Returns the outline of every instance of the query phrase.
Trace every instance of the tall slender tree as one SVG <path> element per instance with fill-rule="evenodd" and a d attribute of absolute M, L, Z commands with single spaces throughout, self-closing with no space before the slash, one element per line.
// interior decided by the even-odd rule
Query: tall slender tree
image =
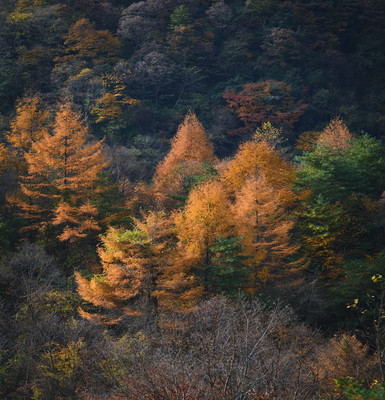
<path fill-rule="evenodd" d="M 107 164 L 105 158 L 102 147 L 102 141 L 91 144 L 86 144 L 89 137 L 88 125 L 82 119 L 80 114 L 74 110 L 70 102 L 60 105 L 56 118 L 52 134 L 47 132 L 40 140 L 33 142 L 29 151 L 25 156 L 28 167 L 28 175 L 22 178 L 21 186 L 22 198 L 17 201 L 23 216 L 32 221 L 31 227 L 40 228 L 52 224 L 60 226 L 59 240 L 72 240 L 86 236 L 87 232 L 100 230 L 96 221 L 97 209 L 91 202 L 97 191 L 97 183 L 98 175 Z"/>
<path fill-rule="evenodd" d="M 229 236 L 232 232 L 233 222 L 229 211 L 230 207 L 230 203 L 226 197 L 226 193 L 221 183 L 216 180 L 211 180 L 192 190 L 184 209 L 177 218 L 177 229 L 180 240 L 190 254 L 195 256 L 203 262 L 210 263 L 210 247 L 218 236 Z"/>
<path fill-rule="evenodd" d="M 216 276 L 215 272 L 214 259 L 218 252 L 215 249 L 218 238 L 228 238 L 234 234 L 234 225 L 229 202 L 222 184 L 217 179 L 211 179 L 192 190 L 187 201 L 184 209 L 176 216 L 176 227 L 180 243 L 180 251 L 190 271 L 194 271 L 195 275 L 202 278 L 202 285 L 209 287 L 214 285 L 209 279 Z"/>
<path fill-rule="evenodd" d="M 16 114 L 10 125 L 10 130 L 7 135 L 7 141 L 19 151 L 28 151 L 34 141 L 38 140 L 44 136 L 47 133 L 48 127 L 49 112 L 44 107 L 41 98 L 37 95 L 32 96 L 26 96 L 20 99 L 16 103 Z"/>
<path fill-rule="evenodd" d="M 244 254 L 248 257 L 246 261 L 253 271 L 248 284 L 248 290 L 253 292 L 269 280 L 277 282 L 283 278 L 287 279 L 298 271 L 297 264 L 285 262 L 288 256 L 293 255 L 299 247 L 291 242 L 291 231 L 296 221 L 290 216 L 284 199 L 281 195 L 279 190 L 268 184 L 261 173 L 258 177 L 252 175 L 237 194 L 233 207 L 236 234 L 243 238 L 242 243 Z"/>
<path fill-rule="evenodd" d="M 293 165 L 287 160 L 267 142 L 266 138 L 257 135 L 253 140 L 242 144 L 233 159 L 226 164 L 220 172 L 221 181 L 231 201 L 231 208 L 233 215 L 235 227 L 235 235 L 243 238 L 241 243 L 245 256 L 248 256 L 247 262 L 253 271 L 249 284 L 249 291 L 254 291 L 269 280 L 277 280 L 287 276 L 297 268 L 293 265 L 288 265 L 285 259 L 296 251 L 297 247 L 292 244 L 290 232 L 294 225 L 292 209 L 298 201 L 298 197 L 293 190 L 295 171 Z"/>

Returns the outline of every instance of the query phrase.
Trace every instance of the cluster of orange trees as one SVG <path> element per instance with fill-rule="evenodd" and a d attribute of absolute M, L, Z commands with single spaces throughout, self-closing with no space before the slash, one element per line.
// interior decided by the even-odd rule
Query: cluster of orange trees
<path fill-rule="evenodd" d="M 109 189 L 100 176 L 108 164 L 105 144 L 92 138 L 85 120 L 68 99 L 59 105 L 53 114 L 47 111 L 37 96 L 20 100 L 7 137 L 9 145 L 2 147 L 4 165 L 13 166 L 20 184 L 7 194 L 9 207 L 26 221 L 23 227 L 24 235 L 40 238 L 54 237 L 70 246 L 74 243 L 98 243 L 98 254 L 101 265 L 75 273 L 79 294 L 99 310 L 80 310 L 84 317 L 116 323 L 123 314 L 155 316 L 162 310 L 187 309 L 204 297 L 214 294 L 254 294 L 267 285 L 286 286 L 298 284 L 303 278 L 302 271 L 310 266 L 318 268 L 323 279 L 340 279 L 344 260 L 352 247 L 368 233 L 368 220 L 380 210 L 373 187 L 346 188 L 349 178 L 352 185 L 366 184 L 362 180 L 377 179 L 374 175 L 381 172 L 381 154 L 379 142 L 367 137 L 355 138 L 340 119 L 333 120 L 323 132 L 303 134 L 297 144 L 307 149 L 298 168 L 283 151 L 281 132 L 269 123 L 263 124 L 249 141 L 242 143 L 233 157 L 225 160 L 218 159 L 202 125 L 193 112 L 187 114 L 171 144 L 170 152 L 157 166 L 151 183 L 142 183 L 135 186 L 118 212 L 127 216 L 125 223 L 113 223 L 113 211 L 106 217 L 100 210 L 100 196 Z M 341 176 L 337 168 L 350 168 L 346 163 L 353 162 L 363 176 Z M 377 153 L 376 164 L 366 165 Z M 339 182 L 330 175 L 336 168 Z M 326 171 L 322 163 L 330 167 L 332 171 Z"/>

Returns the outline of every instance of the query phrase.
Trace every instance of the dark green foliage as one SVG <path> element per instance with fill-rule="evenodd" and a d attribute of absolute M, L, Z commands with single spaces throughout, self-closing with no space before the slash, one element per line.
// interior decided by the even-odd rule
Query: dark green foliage
<path fill-rule="evenodd" d="M 353 252 L 362 254 L 382 242 L 373 240 L 374 218 L 377 208 L 375 201 L 378 201 L 384 188 L 385 167 L 384 162 L 384 150 L 382 144 L 377 140 L 365 135 L 351 141 L 349 148 L 336 151 L 322 144 L 317 145 L 315 151 L 306 153 L 299 158 L 300 166 L 297 172 L 297 188 L 310 191 L 303 203 L 303 207 L 297 211 L 299 219 L 298 229 L 301 233 L 304 247 L 315 265 L 321 266 L 327 278 L 336 278 L 339 273 L 339 267 L 347 255 Z"/>
<path fill-rule="evenodd" d="M 204 162 L 202 165 L 201 169 L 201 173 L 196 175 L 186 177 L 186 179 L 184 185 L 186 189 L 186 193 L 188 194 L 191 189 L 198 186 L 202 184 L 206 181 L 212 178 L 218 177 L 218 173 L 214 166 L 215 165 L 209 164 L 211 163 Z"/>
<path fill-rule="evenodd" d="M 235 295 L 242 290 L 242 283 L 246 282 L 248 276 L 251 272 L 251 268 L 247 266 L 246 261 L 249 257 L 242 255 L 241 238 L 237 237 L 225 237 L 219 236 L 208 250 L 213 254 L 209 264 L 203 266 L 201 274 L 207 291 L 211 293 Z"/>
<path fill-rule="evenodd" d="M 16 98 L 16 96 L 20 94 L 21 90 L 21 85 L 19 69 L 14 60 L 4 57 L 0 57 L 0 111 L 4 112 L 9 110 L 13 102 Z M 12 99 L 13 101 L 9 101 Z"/>
<path fill-rule="evenodd" d="M 385 273 L 384 264 L 385 256 L 381 253 L 372 258 L 352 258 L 346 261 L 342 267 L 340 277 L 338 281 L 332 283 L 326 290 L 327 295 L 331 300 L 328 305 L 330 317 L 341 324 L 351 329 L 360 329 L 368 335 L 373 334 L 373 323 L 376 318 L 378 302 L 381 295 L 381 288 L 379 284 L 373 281 L 372 277 Z"/>
<path fill-rule="evenodd" d="M 210 179 L 218 176 L 218 172 L 212 164 L 205 162 L 202 165 L 201 170 L 199 174 L 193 175 L 185 176 L 183 182 L 183 194 L 178 196 L 172 195 L 171 198 L 177 202 L 177 207 L 183 207 L 187 201 L 190 191 L 195 187 L 197 187 Z"/>
<path fill-rule="evenodd" d="M 297 173 L 298 179 L 298 187 L 303 188 L 310 189 L 315 197 L 320 195 L 326 200 L 331 203 L 338 201 L 342 201 L 353 194 L 369 196 L 371 198 L 378 198 L 385 186 L 385 178 L 384 149 L 380 141 L 373 138 L 365 134 L 356 139 L 351 142 L 351 146 L 345 150 L 336 151 L 324 145 L 318 145 L 315 151 L 306 153 L 299 158 L 300 168 Z"/>

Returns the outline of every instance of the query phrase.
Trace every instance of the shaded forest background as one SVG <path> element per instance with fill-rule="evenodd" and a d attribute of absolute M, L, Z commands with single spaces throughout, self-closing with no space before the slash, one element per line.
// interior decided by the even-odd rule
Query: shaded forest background
<path fill-rule="evenodd" d="M 384 259 L 385 191 L 384 133 L 385 81 L 385 3 L 381 0 L 310 0 L 183 0 L 109 1 L 1 0 L 0 11 L 0 397 L 7 399 L 188 399 L 381 399 L 385 397 Z"/>

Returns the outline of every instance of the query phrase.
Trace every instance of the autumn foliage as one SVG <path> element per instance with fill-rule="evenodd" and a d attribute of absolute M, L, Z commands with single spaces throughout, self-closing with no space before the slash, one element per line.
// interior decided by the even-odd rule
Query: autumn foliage
<path fill-rule="evenodd" d="M 181 309 L 190 307 L 208 290 L 221 287 L 254 293 L 269 282 L 293 282 L 299 278 L 297 264 L 293 262 L 284 263 L 287 258 L 295 254 L 299 247 L 291 242 L 291 232 L 295 223 L 291 211 L 298 199 L 292 188 L 294 180 L 294 166 L 260 135 L 250 141 L 242 144 L 232 160 L 218 166 L 219 170 L 211 176 L 202 176 L 186 193 L 186 201 L 180 209 L 164 214 L 151 212 L 145 217 L 138 217 L 132 230 L 123 231 L 112 227 L 103 238 L 103 246 L 99 252 L 102 263 L 103 274 L 94 276 L 90 281 L 78 274 L 77 279 L 81 296 L 95 305 L 127 314 L 143 311 L 143 298 L 147 298 L 147 315 L 151 314 L 159 307 L 163 309 Z M 172 142 L 172 147 L 168 155 L 158 166 L 155 173 L 153 186 L 156 193 L 181 194 L 183 180 L 187 177 L 200 172 L 202 163 L 206 161 L 215 162 L 212 146 L 208 141 L 203 128 L 194 114 L 189 113 Z M 226 284 L 221 285 L 218 279 L 229 280 Z M 269 132 L 274 130 L 270 125 Z"/>
<path fill-rule="evenodd" d="M 339 150 L 345 150 L 350 147 L 350 143 L 354 138 L 350 132 L 346 125 L 340 117 L 335 117 L 337 118 L 332 119 L 325 129 L 321 133 L 317 141 L 317 144 L 323 145 L 332 149 L 336 152 Z"/>
<path fill-rule="evenodd" d="M 89 281 L 78 273 L 76 275 L 79 293 L 84 299 L 96 306 L 112 311 L 115 318 L 111 316 L 100 317 L 94 314 L 81 311 L 82 315 L 90 319 L 101 319 L 109 324 L 115 323 L 123 316 L 145 314 L 149 320 L 158 314 L 158 308 L 165 309 L 173 309 L 177 303 L 179 307 L 185 307 L 191 304 L 199 298 L 199 288 L 195 289 L 194 279 L 188 269 L 175 248 L 175 230 L 171 219 L 162 213 L 150 213 L 141 221 L 137 220 L 133 229 L 124 231 L 112 228 L 102 238 L 102 245 L 99 249 L 99 255 L 102 262 L 102 273 L 94 277 Z"/>
<path fill-rule="evenodd" d="M 303 114 L 306 110 L 307 106 L 293 96 L 291 86 L 283 82 L 269 80 L 262 82 L 245 84 L 242 91 L 238 93 L 233 89 L 226 92 L 223 97 L 227 102 L 229 108 L 233 110 L 240 120 L 244 123 L 244 127 L 238 128 L 230 131 L 229 133 L 238 135 L 243 134 L 250 134 L 260 125 L 268 121 L 277 126 L 283 126 L 286 132 L 290 130 Z"/>
<path fill-rule="evenodd" d="M 91 144 L 86 143 L 89 136 L 88 128 L 78 112 L 77 113 L 68 101 L 60 106 L 56 116 L 52 133 L 47 132 L 38 140 L 33 142 L 29 151 L 25 153 L 25 158 L 28 168 L 28 175 L 24 176 L 21 183 L 21 195 L 13 201 L 20 207 L 22 215 L 31 221 L 30 227 L 42 228 L 50 224 L 57 225 L 60 230 L 58 238 L 64 241 L 85 237 L 89 232 L 100 230 L 96 218 L 98 211 L 92 203 L 92 198 L 97 191 L 96 184 L 99 174 L 107 164 L 103 152 L 101 141 Z"/>
<path fill-rule="evenodd" d="M 385 392 L 385 0 L 0 0 L 0 400 L 384 400 Z"/>
<path fill-rule="evenodd" d="M 237 196 L 233 207 L 235 218 L 237 235 L 243 238 L 242 244 L 249 263 L 253 270 L 248 287 L 249 291 L 254 292 L 268 281 L 282 282 L 289 283 L 289 279 L 294 273 L 294 280 L 299 278 L 295 275 L 298 270 L 287 261 L 288 256 L 295 254 L 299 247 L 291 242 L 291 232 L 296 222 L 292 219 L 285 199 L 277 189 L 267 183 L 264 177 L 261 173 L 258 177 L 252 176 L 245 182 Z"/>
<path fill-rule="evenodd" d="M 186 116 L 182 124 L 179 126 L 178 131 L 171 143 L 171 148 L 168 154 L 163 161 L 158 164 L 154 176 L 154 188 L 160 197 L 182 195 L 187 178 L 199 174 L 204 163 L 214 163 L 215 157 L 213 147 L 207 137 L 206 132 L 194 113 L 189 112 Z"/>
<path fill-rule="evenodd" d="M 270 145 L 265 141 L 251 141 L 241 144 L 238 151 L 233 159 L 223 166 L 220 172 L 221 180 L 226 188 L 227 193 L 232 197 L 236 196 L 248 179 L 252 177 L 256 174 L 263 175 L 265 181 L 279 192 L 282 199 L 289 205 L 295 203 L 295 197 L 292 191 L 291 187 L 294 181 L 294 167 L 285 159 Z"/>
<path fill-rule="evenodd" d="M 66 62 L 78 59 L 83 59 L 91 63 L 96 64 L 107 61 L 112 61 L 114 57 L 118 54 L 120 47 L 120 41 L 107 30 L 99 30 L 95 29 L 95 25 L 86 18 L 82 18 L 77 21 L 69 30 L 64 42 L 65 48 L 65 55 L 62 57 L 57 59 L 57 61 Z"/>
<path fill-rule="evenodd" d="M 41 138 L 47 132 L 49 124 L 48 122 L 49 114 L 42 103 L 42 100 L 37 95 L 29 97 L 25 97 L 17 101 L 16 108 L 16 115 L 12 122 L 10 131 L 7 136 L 8 142 L 18 149 L 23 150 L 29 150 L 33 142 Z"/>
<path fill-rule="evenodd" d="M 216 237 L 222 235 L 226 236 L 231 235 L 232 231 L 233 222 L 229 213 L 230 202 L 226 197 L 226 193 L 221 183 L 215 180 L 211 180 L 198 187 L 191 192 L 188 200 L 182 214 L 177 217 L 177 228 L 179 237 L 185 248 L 190 254 L 200 258 L 202 260 L 207 262 L 209 257 L 209 248 L 213 243 Z"/>

